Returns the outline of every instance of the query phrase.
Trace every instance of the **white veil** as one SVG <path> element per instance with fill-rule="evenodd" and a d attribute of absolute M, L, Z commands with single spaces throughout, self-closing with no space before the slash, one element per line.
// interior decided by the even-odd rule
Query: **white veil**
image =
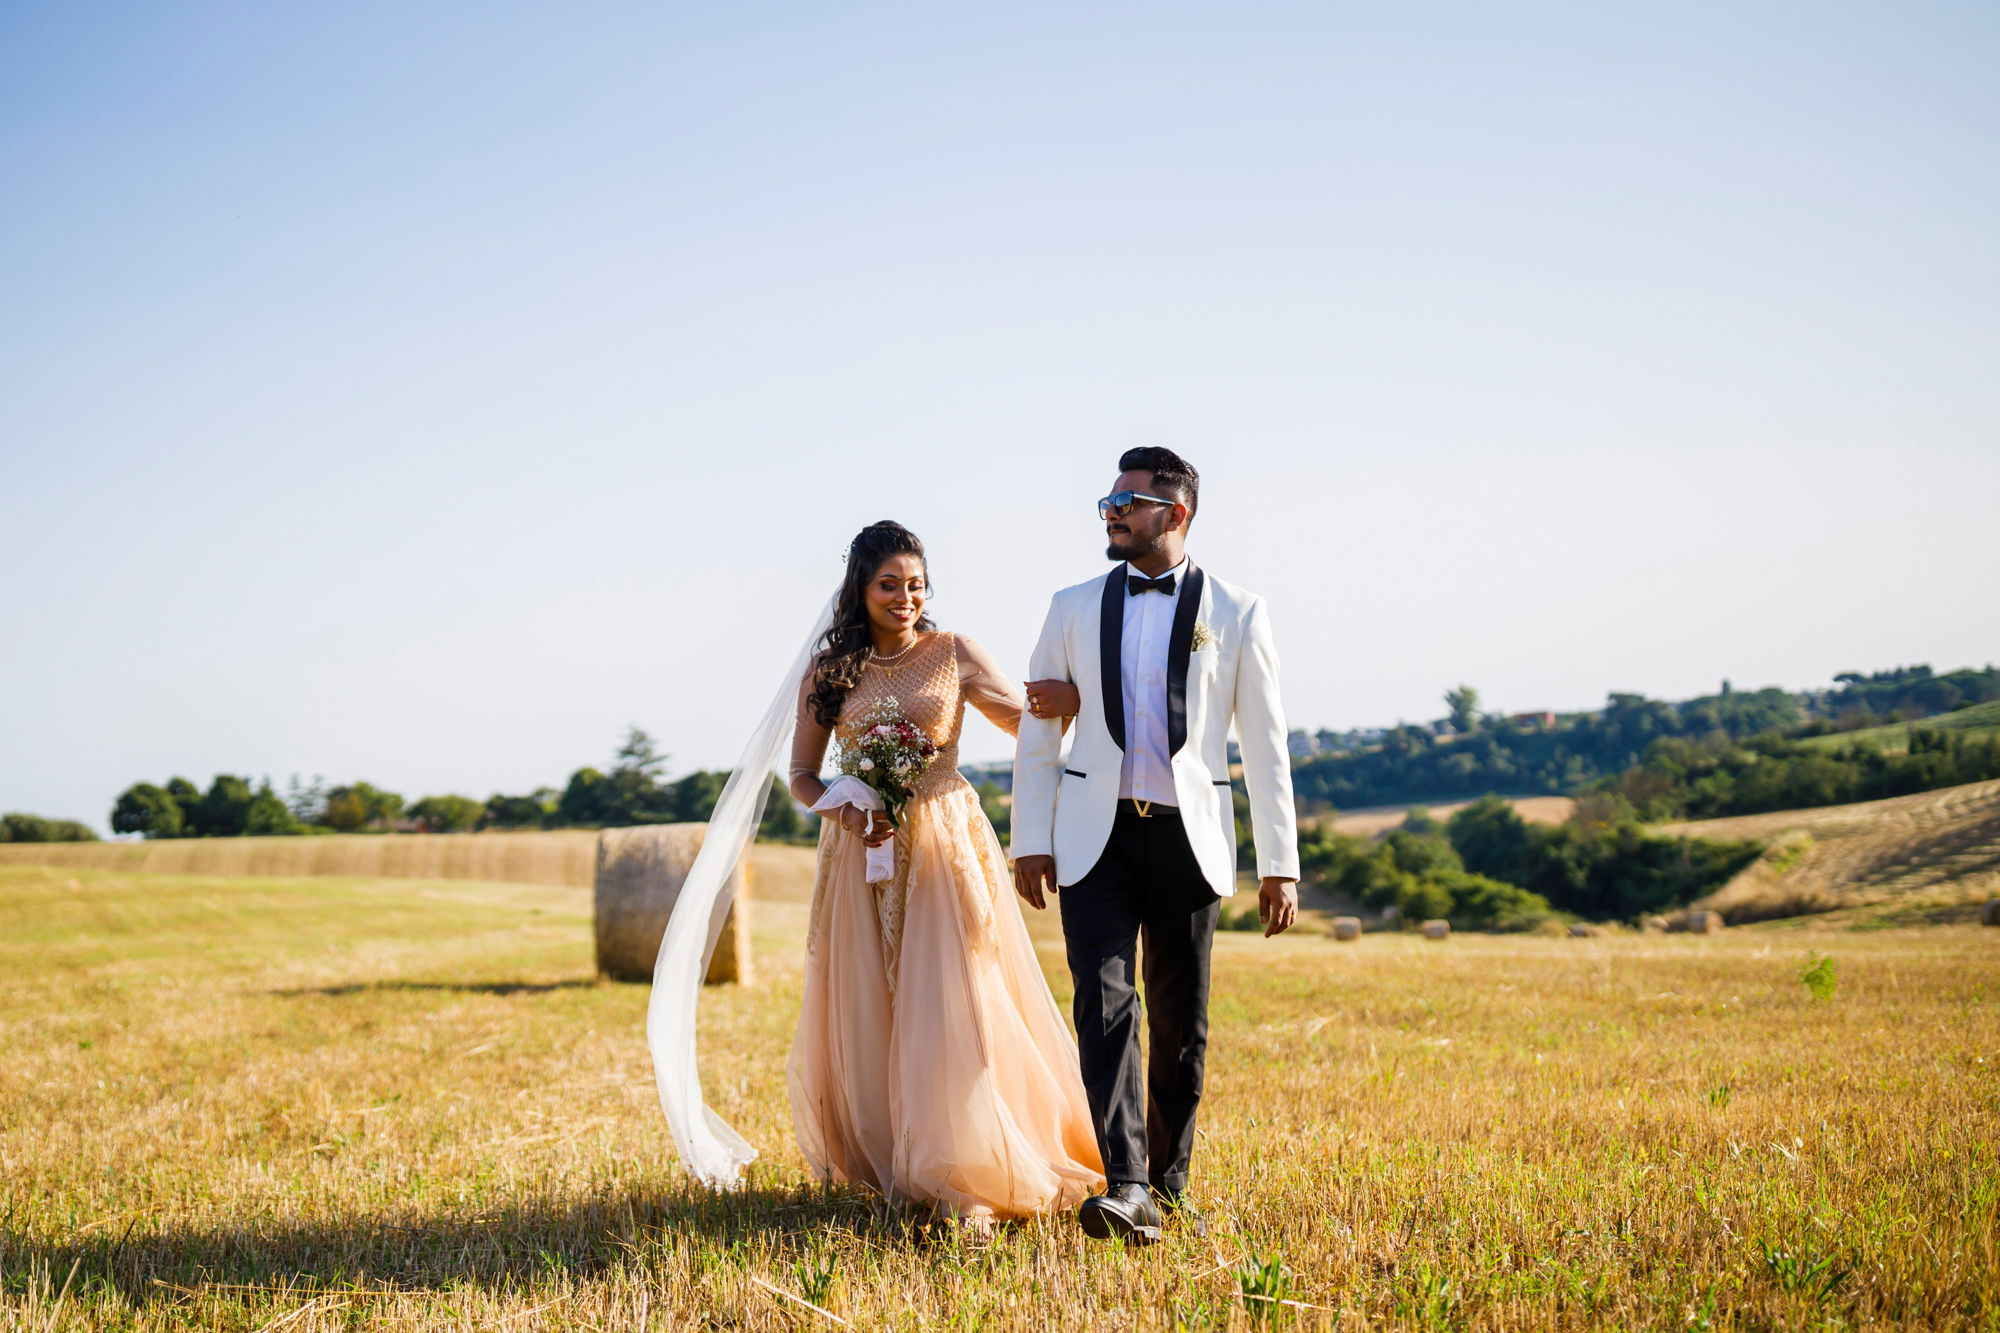
<path fill-rule="evenodd" d="M 685 879 L 665 930 L 655 966 L 646 1027 L 662 1106 L 684 1167 L 698 1180 L 714 1188 L 731 1188 L 740 1183 L 742 1170 L 758 1153 L 703 1101 L 696 1051 L 696 1008 L 710 959 L 734 901 L 734 872 L 759 827 L 776 764 L 793 731 L 799 687 L 820 642 L 832 622 L 834 602 L 830 599 L 784 678 L 715 804 L 701 848 Z"/>

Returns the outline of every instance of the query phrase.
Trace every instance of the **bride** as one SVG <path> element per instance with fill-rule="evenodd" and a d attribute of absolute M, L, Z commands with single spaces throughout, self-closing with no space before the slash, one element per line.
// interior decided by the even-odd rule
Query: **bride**
<path fill-rule="evenodd" d="M 881 521 L 855 536 L 827 626 L 797 674 L 789 790 L 806 807 L 825 804 L 820 772 L 830 741 L 851 739 L 869 712 L 890 700 L 938 746 L 892 836 L 885 815 L 845 804 L 825 812 L 807 940 L 804 999 L 787 1075 L 795 1132 L 814 1176 L 866 1187 L 899 1204 L 927 1206 L 984 1232 L 994 1221 L 1074 1208 L 1104 1180 L 1072 1040 L 1036 961 L 998 839 L 957 765 L 957 744 L 967 702 L 1011 735 L 1017 731 L 1024 697 L 979 645 L 962 635 L 936 630 L 924 611 L 929 589 L 922 543 L 901 524 Z M 662 1096 L 685 1165 L 711 1184 L 731 1184 L 754 1152 L 702 1103 L 693 1060 L 693 1007 L 704 927 L 711 943 L 728 906 L 720 889 L 755 824 L 754 796 L 726 789 L 663 940 L 649 1022 Z M 768 789 L 769 760 L 756 752 L 780 734 L 774 709 L 739 772 Z M 1075 712 L 1074 691 L 1060 682 L 1035 683 L 1041 715 Z M 869 883 L 866 852 L 888 840 L 894 871 Z"/>

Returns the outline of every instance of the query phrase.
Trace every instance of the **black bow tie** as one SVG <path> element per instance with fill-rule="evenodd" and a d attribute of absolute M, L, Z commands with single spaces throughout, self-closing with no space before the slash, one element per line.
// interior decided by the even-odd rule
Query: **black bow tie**
<path fill-rule="evenodd" d="M 1171 596 L 1175 589 L 1175 576 L 1171 574 L 1155 579 L 1151 579 L 1138 575 L 1129 575 L 1127 586 L 1129 595 L 1137 595 L 1149 592 L 1158 592 Z"/>

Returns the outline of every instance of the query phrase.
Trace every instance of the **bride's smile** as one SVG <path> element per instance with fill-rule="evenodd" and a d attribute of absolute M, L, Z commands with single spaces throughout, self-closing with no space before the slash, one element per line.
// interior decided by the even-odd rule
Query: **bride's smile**
<path fill-rule="evenodd" d="M 871 632 L 877 652 L 884 655 L 907 648 L 914 638 L 914 627 L 921 615 L 928 589 L 923 561 L 915 555 L 897 554 L 884 561 L 869 584 L 866 602 Z"/>

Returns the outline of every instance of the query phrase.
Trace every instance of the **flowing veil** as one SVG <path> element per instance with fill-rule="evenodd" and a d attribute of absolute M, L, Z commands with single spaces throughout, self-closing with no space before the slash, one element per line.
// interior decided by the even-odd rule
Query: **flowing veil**
<path fill-rule="evenodd" d="M 701 849 L 685 879 L 665 930 L 655 966 L 646 1027 L 661 1102 L 684 1167 L 695 1178 L 716 1189 L 739 1185 L 743 1169 L 758 1152 L 703 1101 L 696 1049 L 696 1009 L 708 965 L 734 900 L 733 873 L 758 829 L 777 762 L 793 731 L 799 687 L 820 642 L 832 622 L 834 602 L 830 599 L 780 685 L 716 802 Z"/>

